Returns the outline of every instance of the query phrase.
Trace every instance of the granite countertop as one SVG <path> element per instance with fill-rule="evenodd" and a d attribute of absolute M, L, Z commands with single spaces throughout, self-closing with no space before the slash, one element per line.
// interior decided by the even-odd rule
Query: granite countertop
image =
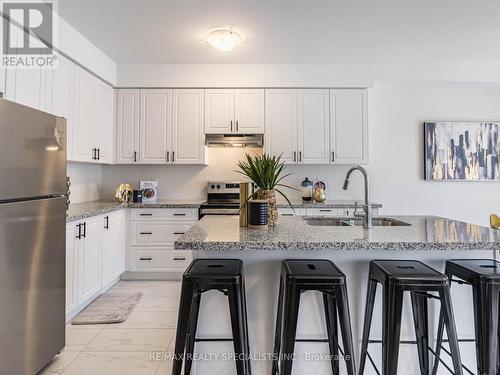
<path fill-rule="evenodd" d="M 293 208 L 335 208 L 354 208 L 357 203 L 360 210 L 364 204 L 364 201 L 358 200 L 349 200 L 345 199 L 343 200 L 327 200 L 323 202 L 318 203 L 313 201 L 291 200 Z M 291 206 L 285 201 L 279 200 L 277 203 L 278 208 L 288 208 Z M 378 203 L 370 202 L 371 208 L 381 208 L 382 204 Z"/>
<path fill-rule="evenodd" d="M 500 250 L 500 231 L 462 222 L 439 217 L 409 216 L 392 216 L 407 223 L 411 226 L 387 227 L 375 227 L 369 230 L 354 226 L 343 227 L 325 226 L 313 226 L 306 224 L 303 217 L 281 217 L 276 227 L 250 228 L 240 228 L 238 216 L 206 216 L 183 235 L 175 240 L 174 249 L 212 250 L 374 250 Z"/>
<path fill-rule="evenodd" d="M 101 201 L 96 201 L 72 204 L 71 203 L 69 209 L 67 212 L 66 222 L 70 222 L 107 213 L 124 208 L 199 208 L 204 201 L 202 200 L 158 200 L 158 202 L 152 203 L 121 203 L 114 201 L 99 200 Z"/>

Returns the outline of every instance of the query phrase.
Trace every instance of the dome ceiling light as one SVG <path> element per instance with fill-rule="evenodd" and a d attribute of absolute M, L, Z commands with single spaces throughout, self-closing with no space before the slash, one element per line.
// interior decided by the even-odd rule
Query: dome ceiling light
<path fill-rule="evenodd" d="M 208 44 L 215 49 L 222 52 L 228 52 L 233 50 L 237 48 L 241 45 L 244 40 L 244 38 L 242 34 L 230 28 L 217 28 L 219 29 L 214 29 L 209 32 L 205 39 Z"/>

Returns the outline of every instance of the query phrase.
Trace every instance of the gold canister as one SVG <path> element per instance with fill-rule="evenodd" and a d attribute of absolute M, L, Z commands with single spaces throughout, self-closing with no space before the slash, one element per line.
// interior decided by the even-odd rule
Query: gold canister
<path fill-rule="evenodd" d="M 249 182 L 241 182 L 240 185 L 240 205 L 239 218 L 240 226 L 243 227 L 248 227 L 248 199 L 250 198 L 251 192 L 251 183 Z"/>

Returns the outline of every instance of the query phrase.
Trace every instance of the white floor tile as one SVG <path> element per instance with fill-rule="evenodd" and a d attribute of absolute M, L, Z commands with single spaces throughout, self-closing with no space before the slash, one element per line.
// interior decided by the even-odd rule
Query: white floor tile
<path fill-rule="evenodd" d="M 37 375 L 49 375 L 62 374 L 64 369 L 78 356 L 80 352 L 72 352 L 67 350 L 62 352 L 58 355 L 53 358 L 52 361 Z"/>
<path fill-rule="evenodd" d="M 175 296 L 161 297 L 148 295 L 144 295 L 141 299 L 139 303 L 133 311 L 178 311 L 179 303 L 179 297 Z"/>
<path fill-rule="evenodd" d="M 87 346 L 85 352 L 98 351 L 166 351 L 175 331 L 172 329 L 105 329 L 94 338 Z"/>
<path fill-rule="evenodd" d="M 106 326 L 111 329 L 132 328 L 175 328 L 177 323 L 177 311 L 146 311 L 134 310 L 125 322 Z"/>
<path fill-rule="evenodd" d="M 67 326 L 66 331 L 66 342 L 65 351 L 76 351 L 78 352 L 84 350 L 86 346 L 93 339 L 104 329 L 104 326 L 96 326 L 77 326 L 80 328 L 72 328 L 76 326 Z"/>

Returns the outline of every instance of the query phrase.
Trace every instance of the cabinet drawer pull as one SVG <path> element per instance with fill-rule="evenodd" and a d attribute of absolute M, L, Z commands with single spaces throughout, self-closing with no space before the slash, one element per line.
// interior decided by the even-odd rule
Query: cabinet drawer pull
<path fill-rule="evenodd" d="M 186 214 L 184 213 L 174 213 L 173 216 L 186 216 Z"/>
<path fill-rule="evenodd" d="M 154 214 L 150 213 L 140 213 L 140 216 L 151 216 Z"/>
<path fill-rule="evenodd" d="M 333 210 L 329 209 L 320 209 L 320 212 L 330 212 Z"/>
<path fill-rule="evenodd" d="M 109 216 L 105 216 L 104 219 L 105 223 L 104 224 L 104 229 L 109 229 Z"/>
<path fill-rule="evenodd" d="M 289 213 L 286 213 L 282 214 L 282 216 L 292 216 L 294 215 Z"/>
<path fill-rule="evenodd" d="M 177 235 L 182 235 L 186 233 L 184 232 L 175 232 L 172 234 Z"/>
<path fill-rule="evenodd" d="M 184 257 L 176 257 L 172 259 L 175 261 L 186 260 L 186 258 Z"/>
<path fill-rule="evenodd" d="M 150 261 L 153 259 L 150 257 L 140 257 L 139 260 L 144 261 Z"/>
<path fill-rule="evenodd" d="M 140 232 L 141 235 L 152 235 L 152 232 Z"/>

